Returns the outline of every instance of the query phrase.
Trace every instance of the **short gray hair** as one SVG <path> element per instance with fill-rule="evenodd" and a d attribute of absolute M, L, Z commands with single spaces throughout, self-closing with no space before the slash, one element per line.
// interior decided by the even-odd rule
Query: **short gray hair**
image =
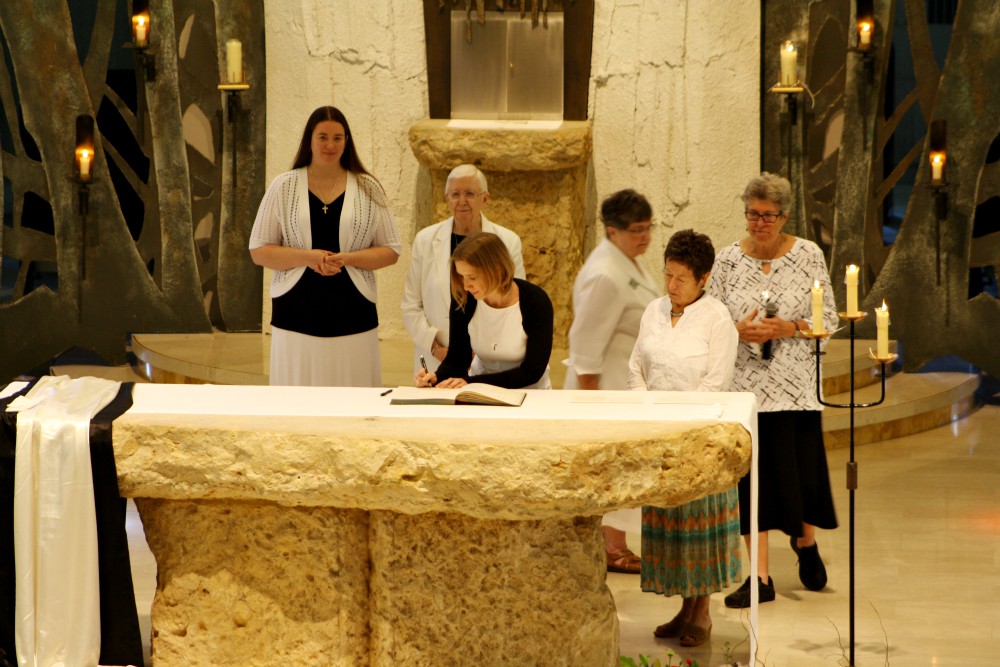
<path fill-rule="evenodd" d="M 447 194 L 450 184 L 452 180 L 472 176 L 476 177 L 482 192 L 488 192 L 487 180 L 484 174 L 476 166 L 469 164 L 463 164 L 454 168 L 449 174 L 446 180 L 445 187 L 445 193 Z"/>
<path fill-rule="evenodd" d="M 750 199 L 756 199 L 769 201 L 777 205 L 781 211 L 787 212 L 792 204 L 791 184 L 786 178 L 765 171 L 758 177 L 753 178 L 747 185 L 741 197 L 743 202 L 746 206 Z"/>

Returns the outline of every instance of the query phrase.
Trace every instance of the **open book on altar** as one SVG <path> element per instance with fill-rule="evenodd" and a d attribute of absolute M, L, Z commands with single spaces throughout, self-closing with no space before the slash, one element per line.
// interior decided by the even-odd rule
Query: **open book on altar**
<path fill-rule="evenodd" d="M 400 387 L 393 390 L 391 404 L 418 404 L 435 405 L 468 404 L 510 406 L 521 406 L 526 396 L 526 392 L 521 390 L 514 390 L 483 383 L 470 383 L 460 388 L 451 389 L 439 388 Z"/>

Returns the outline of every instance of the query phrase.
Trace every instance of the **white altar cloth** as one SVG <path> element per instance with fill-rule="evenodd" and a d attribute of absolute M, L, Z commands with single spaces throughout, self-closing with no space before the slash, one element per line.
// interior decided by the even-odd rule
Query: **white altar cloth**
<path fill-rule="evenodd" d="M 657 421 L 719 421 L 741 423 L 756 438 L 756 399 L 752 393 L 717 392 L 695 392 L 557 391 L 529 390 L 521 407 L 414 405 L 390 405 L 391 394 L 382 397 L 383 390 L 376 388 L 302 387 L 140 384 L 135 387 L 130 415 L 150 414 L 262 416 L 285 417 L 371 417 L 409 419 L 514 419 Z"/>
<path fill-rule="evenodd" d="M 89 667 L 98 665 L 101 643 L 97 532 L 89 437 L 91 419 L 116 396 L 120 383 L 91 378 L 42 377 L 29 393 L 12 401 L 6 410 L 18 412 L 15 462 L 14 527 L 16 582 L 15 626 L 17 664 L 21 667 Z"/>

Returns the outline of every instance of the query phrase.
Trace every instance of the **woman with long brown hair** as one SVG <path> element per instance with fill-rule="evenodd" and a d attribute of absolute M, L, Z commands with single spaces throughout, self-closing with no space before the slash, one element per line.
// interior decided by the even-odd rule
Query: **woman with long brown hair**
<path fill-rule="evenodd" d="M 274 179 L 261 202 L 248 247 L 255 263 L 275 271 L 270 290 L 272 299 L 270 381 L 271 385 L 376 386 L 382 385 L 377 326 L 375 270 L 395 264 L 402 245 L 383 187 L 361 164 L 346 118 L 338 108 L 327 106 L 314 110 L 307 122 L 291 170 Z"/>

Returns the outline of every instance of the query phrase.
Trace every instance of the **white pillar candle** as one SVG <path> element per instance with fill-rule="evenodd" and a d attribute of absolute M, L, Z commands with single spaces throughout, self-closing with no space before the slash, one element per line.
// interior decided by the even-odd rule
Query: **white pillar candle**
<path fill-rule="evenodd" d="M 823 289 L 817 280 L 811 290 L 812 302 L 812 329 L 815 334 L 825 330 L 823 318 Z"/>
<path fill-rule="evenodd" d="M 936 152 L 931 155 L 932 182 L 936 183 L 940 183 L 943 181 L 943 177 L 945 161 L 945 155 L 941 152 Z"/>
<path fill-rule="evenodd" d="M 796 72 L 797 66 L 797 52 L 794 44 L 790 41 L 786 41 L 782 46 L 780 55 L 781 75 L 780 82 L 781 86 L 795 86 L 798 81 Z"/>
<path fill-rule="evenodd" d="M 91 163 L 94 155 L 87 149 L 77 149 L 78 170 L 78 174 L 81 180 L 85 181 L 90 179 Z"/>
<path fill-rule="evenodd" d="M 143 47 L 147 46 L 148 42 L 149 20 L 147 16 L 143 14 L 139 14 L 132 17 L 133 29 L 133 44 L 138 47 Z"/>
<path fill-rule="evenodd" d="M 240 41 L 235 39 L 231 39 L 226 42 L 227 83 L 232 84 L 238 84 L 243 83 L 242 46 Z"/>
<path fill-rule="evenodd" d="M 872 24 L 866 21 L 860 22 L 858 27 L 859 35 L 859 46 L 863 48 L 867 48 L 871 46 L 872 32 Z"/>
<path fill-rule="evenodd" d="M 889 313 L 884 300 L 883 301 L 882 308 L 875 308 L 877 332 L 877 356 L 884 359 L 889 357 L 889 340 L 888 336 L 889 318 Z"/>
<path fill-rule="evenodd" d="M 859 267 L 853 264 L 847 266 L 845 275 L 846 293 L 846 311 L 848 315 L 858 315 L 858 283 Z"/>

